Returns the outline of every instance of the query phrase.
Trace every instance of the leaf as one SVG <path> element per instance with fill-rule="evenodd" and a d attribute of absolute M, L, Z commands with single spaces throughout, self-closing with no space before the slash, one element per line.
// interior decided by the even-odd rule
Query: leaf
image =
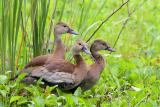
<path fill-rule="evenodd" d="M 82 91 L 80 87 L 78 87 L 76 91 L 74 93 L 75 96 L 80 96 L 82 93 Z"/>
<path fill-rule="evenodd" d="M 35 86 L 31 85 L 31 87 L 24 87 L 24 88 L 35 96 L 40 96 L 41 92 L 40 88 Z"/>
<path fill-rule="evenodd" d="M 34 102 L 36 107 L 44 107 L 45 103 L 45 99 L 44 99 L 40 96 L 36 96 L 36 98 L 35 96 L 33 100 Z"/>
<path fill-rule="evenodd" d="M 24 73 L 21 73 L 23 74 L 20 74 L 16 80 L 16 83 L 18 83 L 28 74 Z"/>
<path fill-rule="evenodd" d="M 93 30 L 93 26 L 94 27 L 100 23 L 102 22 L 100 21 L 96 21 L 98 22 L 95 22 L 86 29 L 84 33 L 84 39 L 88 33 L 92 28 Z"/>
<path fill-rule="evenodd" d="M 0 93 L 5 99 L 7 92 L 6 90 L 0 90 Z"/>
<path fill-rule="evenodd" d="M 41 78 L 36 82 L 37 84 L 37 86 L 43 85 L 45 83 L 41 80 L 43 79 Z"/>
<path fill-rule="evenodd" d="M 75 96 L 73 99 L 73 96 L 69 95 L 67 95 L 66 98 L 66 105 L 64 106 L 68 107 L 70 105 L 75 105 L 76 101 L 78 104 L 78 100 Z"/>
<path fill-rule="evenodd" d="M 138 92 L 142 90 L 141 89 L 133 86 L 131 86 L 131 90 Z"/>
<path fill-rule="evenodd" d="M 6 74 L 11 74 L 12 71 L 6 71 L 5 74 L 8 75 Z"/>
<path fill-rule="evenodd" d="M 5 107 L 1 101 L 0 103 L 0 107 Z"/>
<path fill-rule="evenodd" d="M 6 75 L 0 75 L 0 84 L 5 84 L 6 83 L 8 79 Z"/>
<path fill-rule="evenodd" d="M 14 103 L 13 102 L 17 101 L 23 97 L 21 96 L 12 96 L 10 100 L 10 103 Z"/>
<path fill-rule="evenodd" d="M 63 96 L 65 94 L 58 88 L 56 88 L 56 90 L 59 96 Z"/>
<path fill-rule="evenodd" d="M 150 77 L 150 82 L 152 83 L 156 81 L 156 75 L 154 75 Z"/>
<path fill-rule="evenodd" d="M 58 86 L 56 85 L 51 87 L 47 86 L 45 90 L 45 94 L 46 96 L 50 94 L 53 90 L 56 90 L 54 89 Z"/>
<path fill-rule="evenodd" d="M 62 105 L 66 104 L 66 97 L 64 96 L 59 96 L 57 99 L 57 103 L 58 105 Z"/>
<path fill-rule="evenodd" d="M 46 105 L 49 106 L 57 105 L 57 97 L 56 96 L 52 94 L 52 95 L 47 96 L 45 102 Z"/>
<path fill-rule="evenodd" d="M 28 99 L 24 97 L 20 99 L 19 100 L 17 104 L 20 105 L 22 105 L 28 103 L 32 103 L 26 100 Z"/>

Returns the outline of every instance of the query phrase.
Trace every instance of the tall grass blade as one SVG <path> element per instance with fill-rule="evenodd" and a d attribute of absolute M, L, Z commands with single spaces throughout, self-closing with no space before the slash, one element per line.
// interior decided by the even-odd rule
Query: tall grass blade
<path fill-rule="evenodd" d="M 5 26 L 6 28 L 5 24 L 6 26 L 5 21 L 6 23 L 5 16 L 5 0 L 2 0 L 1 3 L 2 8 L 0 13 L 3 15 L 1 15 L 2 17 L 1 18 L 2 20 L 0 24 L 1 24 L 0 28 L 1 30 L 0 31 L 1 31 L 0 35 L 1 33 L 0 38 L 0 50 L 1 64 L 0 62 L 1 69 L 2 73 L 1 71 L 0 74 L 4 74 L 5 70 L 5 67 L 6 63 L 5 65 L 6 53 L 6 35 L 5 37 L 6 33 Z"/>
<path fill-rule="evenodd" d="M 84 12 L 84 6 L 85 0 L 83 0 L 81 6 L 81 10 L 79 22 L 78 29 L 79 32 L 82 25 L 83 18 Z"/>
<path fill-rule="evenodd" d="M 62 19 L 65 8 L 66 2 L 68 0 L 63 0 L 63 4 L 61 9 L 61 13 L 59 19 L 59 23 Z"/>
<path fill-rule="evenodd" d="M 46 48 L 45 46 L 46 49 L 45 51 L 46 53 L 49 45 L 49 42 L 52 30 L 53 26 L 53 21 L 55 18 L 56 11 L 57 7 L 57 2 L 59 1 L 56 0 L 52 3 L 54 3 L 54 6 L 52 10 L 53 10 L 50 23 L 49 28 L 48 34 L 47 37 Z"/>
<path fill-rule="evenodd" d="M 38 28 L 37 21 L 36 17 L 38 13 L 37 12 L 37 7 L 38 9 L 37 3 L 38 5 L 37 1 L 38 2 L 37 0 L 32 0 L 31 5 L 32 6 L 31 9 L 31 14 L 32 28 L 32 32 L 33 38 L 32 36 L 33 43 L 32 41 L 33 45 L 33 56 L 35 56 L 39 55 L 39 53 L 38 55 L 39 51 L 38 44 L 39 46 L 38 39 L 39 41 L 38 32 Z"/>

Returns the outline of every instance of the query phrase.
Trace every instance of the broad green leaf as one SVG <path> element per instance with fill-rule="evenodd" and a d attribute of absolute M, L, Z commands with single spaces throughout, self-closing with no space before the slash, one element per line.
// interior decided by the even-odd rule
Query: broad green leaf
<path fill-rule="evenodd" d="M 78 87 L 74 93 L 75 96 L 80 96 L 82 93 L 82 91 L 80 87 Z"/>
<path fill-rule="evenodd" d="M 16 83 L 18 84 L 27 74 L 28 73 L 23 73 L 17 76 L 19 77 L 16 79 Z"/>
<path fill-rule="evenodd" d="M 134 86 L 131 86 L 131 90 L 139 92 L 137 91 L 141 91 L 141 89 Z"/>
<path fill-rule="evenodd" d="M 55 88 L 58 86 L 57 85 L 50 87 L 48 86 L 46 87 L 45 92 L 46 95 L 50 94 L 53 90 L 56 91 Z"/>
<path fill-rule="evenodd" d="M 32 103 L 28 101 L 26 97 L 22 97 L 22 98 L 18 100 L 17 104 L 19 105 L 28 104 Z"/>
<path fill-rule="evenodd" d="M 0 75 L 0 84 L 5 84 L 7 82 L 8 78 L 6 75 Z"/>
<path fill-rule="evenodd" d="M 40 96 L 35 96 L 33 99 L 34 102 L 36 107 L 45 107 L 45 99 Z"/>
<path fill-rule="evenodd" d="M 23 97 L 21 96 L 12 96 L 10 100 L 10 103 L 12 103 L 21 99 Z"/>
<path fill-rule="evenodd" d="M 57 102 L 57 96 L 52 94 L 48 96 L 47 95 L 45 102 L 46 105 L 49 106 L 54 106 L 58 105 Z"/>
<path fill-rule="evenodd" d="M 0 90 L 0 95 L 2 95 L 5 99 L 7 92 L 8 94 L 7 90 Z"/>

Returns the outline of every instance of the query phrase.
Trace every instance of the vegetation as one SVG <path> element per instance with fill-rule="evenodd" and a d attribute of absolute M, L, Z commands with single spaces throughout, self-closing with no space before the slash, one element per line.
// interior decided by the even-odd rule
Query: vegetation
<path fill-rule="evenodd" d="M 17 107 L 21 106 L 38 107 L 46 107 L 61 106 L 70 107 L 74 106 L 87 107 L 104 107 L 109 106 L 118 107 L 116 106 L 125 107 L 156 107 L 160 106 L 160 53 L 160 23 L 159 25 L 160 19 L 160 0 L 132 0 L 128 1 L 122 0 L 1 0 L 0 3 L 0 67 L 0 107 Z M 19 72 L 30 59 L 37 55 L 49 53 L 53 48 L 53 26 L 60 21 L 66 22 L 73 28 L 78 31 L 81 35 L 76 37 L 68 35 L 63 36 L 63 40 L 69 48 L 77 38 L 81 37 L 90 44 L 94 39 L 103 39 L 116 49 L 116 52 L 112 54 L 104 52 L 102 53 L 106 59 L 107 63 L 106 67 L 102 74 L 100 79 L 97 84 L 90 90 L 83 93 L 79 87 L 74 94 L 67 94 L 62 92 L 55 86 L 44 89 L 40 88 L 41 80 L 35 85 L 25 85 L 20 83 L 20 81 L 25 75 L 21 75 L 14 83 L 8 80 Z M 29 93 L 26 97 L 19 94 L 22 89 L 27 91 Z M 85 56 L 86 62 L 91 63 L 90 57 Z M 71 60 L 71 53 L 67 52 L 67 59 Z M 57 91 L 57 94 L 51 94 L 52 89 L 53 90 Z"/>

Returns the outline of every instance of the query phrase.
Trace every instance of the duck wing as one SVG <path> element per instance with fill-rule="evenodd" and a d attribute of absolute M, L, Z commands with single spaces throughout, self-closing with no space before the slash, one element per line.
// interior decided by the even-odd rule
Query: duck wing
<path fill-rule="evenodd" d="M 25 65 L 24 69 L 29 68 L 29 67 L 40 66 L 44 65 L 49 58 L 50 56 L 51 58 L 51 54 L 47 54 L 49 55 L 44 55 L 38 56 L 34 58 L 29 62 Z"/>
<path fill-rule="evenodd" d="M 66 61 L 62 60 L 55 60 L 48 64 L 43 66 L 39 66 L 29 67 L 20 71 L 20 75 L 22 73 L 27 73 L 27 76 L 21 81 L 27 83 L 31 84 L 36 82 L 34 81 L 37 80 L 41 78 L 42 78 L 42 82 L 43 80 L 45 84 L 46 86 L 46 84 L 51 86 L 56 85 L 58 85 L 58 87 L 64 90 L 66 90 L 70 89 L 76 85 L 75 81 L 76 79 L 75 80 L 75 75 L 73 74 L 75 67 L 74 65 Z"/>
<path fill-rule="evenodd" d="M 52 70 L 52 72 L 45 68 L 46 67 L 42 67 L 38 69 L 34 69 L 33 72 L 30 73 L 29 76 L 35 78 L 40 79 L 38 78 L 42 78 L 43 81 L 48 85 L 58 85 L 58 87 L 64 90 L 67 90 L 73 87 L 75 83 L 75 76 L 73 74 L 61 71 L 62 72 L 57 72 L 57 70 Z"/>
<path fill-rule="evenodd" d="M 63 72 L 72 74 L 73 73 L 75 69 L 75 65 L 67 61 L 63 60 L 55 60 L 50 63 L 46 65 L 43 66 L 50 72 Z"/>

